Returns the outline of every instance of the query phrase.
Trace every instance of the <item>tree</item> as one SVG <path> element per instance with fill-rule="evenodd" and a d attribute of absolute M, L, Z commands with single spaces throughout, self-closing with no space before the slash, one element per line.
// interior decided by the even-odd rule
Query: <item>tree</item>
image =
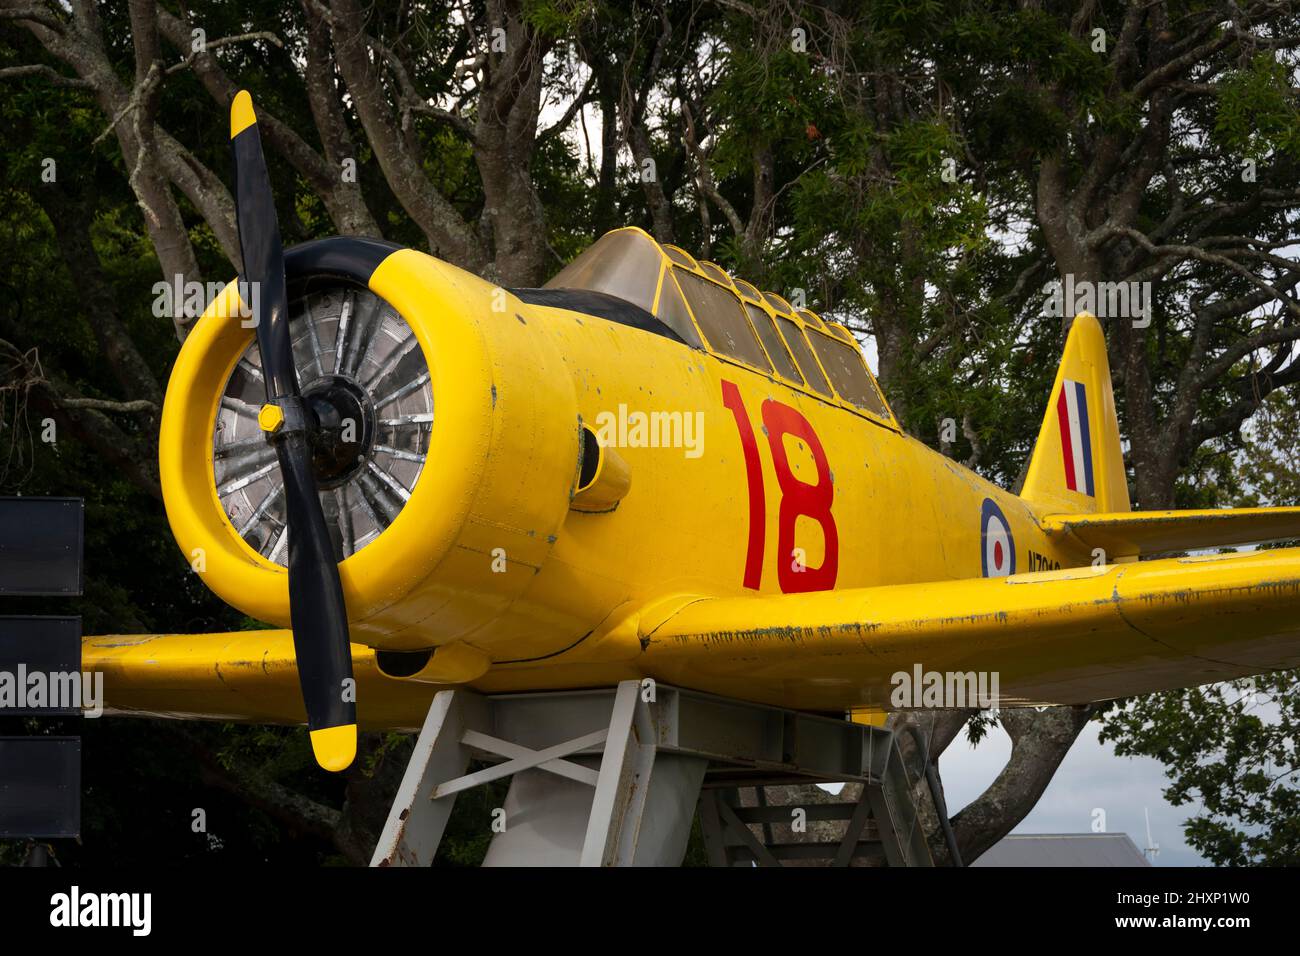
<path fill-rule="evenodd" d="M 1217 866 L 1293 866 L 1300 863 L 1300 789 L 1295 784 L 1300 765 L 1296 734 L 1300 726 L 1300 689 L 1294 671 L 1283 671 L 1244 680 L 1154 695 L 1136 700 L 1107 717 L 1100 739 L 1114 741 L 1117 755 L 1144 755 L 1161 760 L 1171 781 L 1163 794 L 1175 807 L 1199 802 L 1200 810 L 1183 824 L 1188 843 Z"/>
<path fill-rule="evenodd" d="M 1117 755 L 1145 755 L 1161 761 L 1171 782 L 1164 795 L 1174 806 L 1201 805 L 1184 825 L 1188 843 L 1216 865 L 1295 865 L 1300 862 L 1300 756 L 1296 749 L 1296 730 L 1300 712 L 1300 685 L 1295 671 L 1280 671 L 1254 678 L 1154 695 L 1114 708 L 1103 715 L 1102 739 L 1113 741 Z M 1232 459 L 1226 475 L 1209 490 L 1216 500 L 1230 499 L 1238 507 L 1290 505 L 1300 500 L 1300 413 L 1294 391 L 1275 391 L 1262 403 L 1261 410 L 1242 434 L 1242 448 Z"/>
<path fill-rule="evenodd" d="M 1300 368 L 1288 359 L 1300 331 L 1300 308 L 1291 293 L 1300 276 L 1295 263 L 1277 253 L 1291 244 L 1300 195 L 1295 185 L 1300 152 L 1300 121 L 1294 76 L 1300 42 L 1300 13 L 1287 5 L 1200 2 L 1133 5 L 1090 3 L 1075 9 L 981 10 L 955 22 L 950 78 L 979 176 L 1006 182 L 1031 201 L 1040 254 L 1050 255 L 1058 279 L 1080 284 L 1136 283 L 1151 296 L 1144 314 L 1133 308 L 1109 322 L 1108 345 L 1130 446 L 1136 501 L 1146 509 L 1174 505 L 1176 479 L 1203 444 L 1236 431 L 1271 391 L 1295 384 Z"/>
<path fill-rule="evenodd" d="M 1300 22 L 1293 8 L 1268 3 L 1037 4 L 1033 6 L 879 3 L 863 8 L 725 5 L 742 19 L 766 22 L 773 38 L 804 28 L 811 61 L 837 92 L 825 123 L 830 147 L 823 166 L 793 185 L 801 245 L 832 281 L 822 285 L 821 311 L 857 313 L 879 348 L 881 379 L 904 421 L 922 437 L 944 418 L 962 419 L 968 463 L 1005 482 L 1027 458 L 1035 423 L 979 396 L 979 384 L 1010 392 L 1037 415 L 1074 308 L 1051 312 L 1045 283 L 1052 278 L 1082 288 L 1136 292 L 1127 310 L 1109 316 L 1108 346 L 1132 465 L 1134 500 L 1143 508 L 1169 507 L 1192 496 L 1223 448 L 1268 395 L 1300 380 L 1300 362 L 1291 361 L 1300 313 L 1292 293 L 1300 268 L 1279 253 L 1293 243 L 1300 197 L 1295 185 L 1300 116 L 1295 81 Z M 958 839 L 969 859 L 1003 835 L 1034 803 L 1095 707 L 1002 718 L 1013 740 L 1012 760 L 992 787 L 953 819 Z M 795 250 L 776 241 L 767 255 L 795 263 Z M 1024 238 L 991 250 L 991 237 L 1009 231 Z M 775 42 L 766 48 L 769 73 L 781 69 Z"/>
<path fill-rule="evenodd" d="M 0 151 L 9 188 L 7 284 L 17 307 L 0 317 L 1 390 L 7 404 L 10 488 L 41 492 L 89 486 L 105 497 L 103 521 L 134 521 L 150 561 L 106 572 L 115 627 L 184 629 L 196 615 L 224 628 L 240 625 L 194 582 L 169 542 L 159 508 L 153 444 L 161 382 L 193 318 L 176 304 L 155 316 L 152 282 L 229 277 L 239 265 L 228 169 L 227 107 L 239 87 L 254 92 L 286 243 L 332 233 L 379 235 L 420 248 L 507 285 L 537 285 L 605 228 L 631 222 L 807 304 L 873 340 L 885 389 L 907 429 L 994 479 L 1014 486 L 1026 460 L 1071 313 L 1048 309 L 1048 281 L 1138 284 L 1140 311 L 1108 319 L 1108 345 L 1139 505 L 1214 504 L 1266 481 L 1241 464 L 1242 429 L 1270 395 L 1293 395 L 1300 273 L 1286 257 L 1299 209 L 1300 123 L 1295 82 L 1300 13 L 1262 0 L 1048 3 L 749 4 L 741 0 L 567 3 L 556 0 L 437 0 L 362 5 L 358 0 L 97 4 L 89 0 L 0 0 L 0 78 L 12 94 L 0 108 L 21 147 Z M 312 853 L 357 861 L 386 777 L 360 766 L 343 789 L 315 785 L 276 732 L 193 728 L 183 751 L 263 821 L 306 815 Z M 1094 708 L 1003 714 L 1014 747 L 1008 766 L 987 792 L 953 818 L 968 862 L 1008 831 L 1031 809 Z M 961 732 L 967 713 L 924 718 L 932 759 Z M 30 437 L 33 416 L 55 420 L 71 470 Z M 398 751 L 381 738 L 365 744 L 382 763 Z M 58 181 L 41 181 L 44 159 L 58 159 Z M 588 111 L 596 115 L 600 149 L 588 143 Z M 177 587 L 162 601 L 155 581 Z"/>

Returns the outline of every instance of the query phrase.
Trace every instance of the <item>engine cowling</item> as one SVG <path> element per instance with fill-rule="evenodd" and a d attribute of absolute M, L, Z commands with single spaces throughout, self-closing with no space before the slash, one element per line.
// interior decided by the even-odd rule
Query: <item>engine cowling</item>
<path fill-rule="evenodd" d="M 504 291 L 427 255 L 371 240 L 336 238 L 304 244 L 285 253 L 294 354 L 305 396 L 328 427 L 313 460 L 334 545 L 354 640 L 390 650 L 417 650 L 479 637 L 522 596 L 551 551 L 568 513 L 582 455 L 582 431 L 572 384 L 551 340 L 510 311 Z M 223 600 L 256 619 L 285 627 L 289 621 L 282 504 L 256 421 L 257 365 L 252 329 L 240 316 L 237 284 L 233 283 L 210 305 L 183 346 L 171 376 L 162 416 L 160 464 L 164 498 L 174 537 L 206 584 Z M 488 656 L 519 655 L 521 648 L 481 647 Z"/>

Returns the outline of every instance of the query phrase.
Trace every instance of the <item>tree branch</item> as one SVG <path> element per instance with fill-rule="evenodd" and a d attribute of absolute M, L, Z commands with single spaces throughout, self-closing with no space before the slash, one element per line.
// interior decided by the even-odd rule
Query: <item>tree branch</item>
<path fill-rule="evenodd" d="M 84 79 L 77 77 L 69 77 L 59 73 L 50 66 L 42 64 L 33 64 L 0 69 L 0 79 L 7 79 L 31 76 L 42 76 L 55 86 L 71 88 L 88 89 L 92 88 L 92 84 Z"/>

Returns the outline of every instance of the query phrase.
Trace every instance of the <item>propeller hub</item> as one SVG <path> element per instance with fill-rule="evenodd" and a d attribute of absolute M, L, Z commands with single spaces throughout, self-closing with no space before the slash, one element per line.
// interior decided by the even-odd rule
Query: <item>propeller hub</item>
<path fill-rule="evenodd" d="M 374 441 L 374 410 L 369 396 L 357 383 L 343 376 L 331 375 L 312 382 L 304 389 L 303 398 L 317 421 L 311 435 L 313 470 L 321 488 L 329 489 L 340 486 L 350 480 L 363 465 Z"/>

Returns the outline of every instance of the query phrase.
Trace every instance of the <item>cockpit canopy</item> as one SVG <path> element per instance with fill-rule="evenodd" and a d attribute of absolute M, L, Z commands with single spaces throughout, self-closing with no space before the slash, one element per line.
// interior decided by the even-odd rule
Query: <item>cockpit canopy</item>
<path fill-rule="evenodd" d="M 546 290 L 575 289 L 603 293 L 629 302 L 653 316 L 685 343 L 780 378 L 794 386 L 897 427 L 891 413 L 850 332 L 842 325 L 827 323 L 807 309 L 795 309 L 788 301 L 772 292 L 761 293 L 752 284 L 731 277 L 715 263 L 699 262 L 678 247 L 661 244 L 639 228 L 622 228 L 606 234 L 546 283 Z"/>

